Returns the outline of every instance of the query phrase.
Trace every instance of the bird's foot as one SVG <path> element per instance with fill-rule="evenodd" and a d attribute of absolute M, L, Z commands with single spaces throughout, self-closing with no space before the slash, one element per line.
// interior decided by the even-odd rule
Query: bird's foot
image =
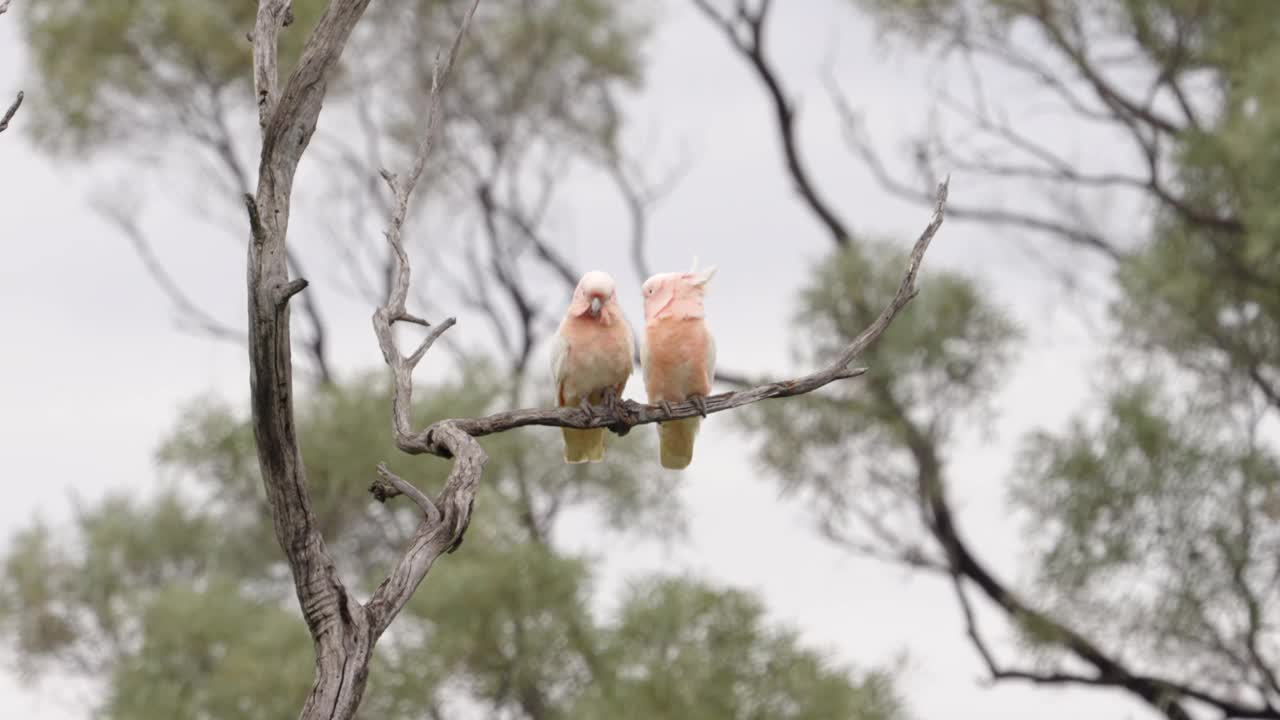
<path fill-rule="evenodd" d="M 619 398 L 616 389 L 612 387 L 605 387 L 602 392 L 602 404 L 610 414 L 620 414 L 619 403 Z"/>
<path fill-rule="evenodd" d="M 667 400 L 659 400 L 657 404 L 664 412 L 666 415 L 670 416 L 673 411 L 670 404 Z"/>
<path fill-rule="evenodd" d="M 587 397 L 583 397 L 579 405 L 580 409 L 586 414 L 588 420 L 595 420 L 595 411 Z"/>
<path fill-rule="evenodd" d="M 602 393 L 603 404 L 609 413 L 617 417 L 619 421 L 607 427 L 610 431 L 621 437 L 629 433 L 633 423 L 632 417 L 628 411 L 625 401 L 621 400 L 616 389 L 612 387 L 606 387 Z"/>
<path fill-rule="evenodd" d="M 693 404 L 703 418 L 707 418 L 706 399 L 704 395 L 693 394 L 687 398 L 690 403 Z"/>

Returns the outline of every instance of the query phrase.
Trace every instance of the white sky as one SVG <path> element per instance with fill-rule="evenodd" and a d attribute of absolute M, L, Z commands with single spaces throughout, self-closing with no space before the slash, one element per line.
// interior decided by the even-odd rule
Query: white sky
<path fill-rule="evenodd" d="M 171 308 L 123 239 L 94 214 L 87 200 L 107 175 L 88 176 L 74 164 L 54 164 L 32 150 L 22 134 L 29 116 L 21 112 L 9 132 L 0 135 L 0 234 L 6 250 L 0 269 L 0 379 L 0 465 L 10 477 L 0 509 L 0 538 L 35 517 L 66 518 L 71 496 L 91 500 L 111 488 L 147 489 L 154 481 L 151 454 L 185 402 L 203 393 L 246 401 L 246 362 L 240 347 L 175 332 Z M 778 484 L 758 473 L 743 438 L 730 431 L 726 417 L 705 422 L 697 458 L 681 484 L 690 519 L 690 542 L 668 550 L 651 545 L 618 551 L 604 569 L 604 591 L 644 569 L 690 572 L 761 593 L 775 619 L 799 628 L 807 642 L 863 667 L 908 657 L 899 685 L 919 718 L 1147 718 L 1147 710 L 1118 693 L 984 685 L 981 663 L 967 642 L 951 591 L 940 582 L 851 557 L 817 540 L 802 508 L 778 499 Z M 656 271 L 686 268 L 692 253 L 720 268 L 707 303 L 722 366 L 744 371 L 790 372 L 786 321 L 794 291 L 831 244 L 791 192 L 762 88 L 717 32 L 682 3 L 674 3 L 651 50 L 648 89 L 636 105 L 635 122 L 693 150 L 694 168 L 653 219 L 650 261 Z M 1025 239 L 950 221 L 941 232 L 925 264 L 962 269 L 987 282 L 994 300 L 1025 324 L 1035 323 L 1021 366 L 1000 397 L 1004 416 L 993 441 L 967 449 L 953 458 L 953 495 L 972 545 L 1008 579 L 1019 577 L 1018 534 L 1001 502 L 1012 442 L 1024 429 L 1059 424 L 1090 390 L 1085 371 L 1093 340 L 1074 320 L 1066 297 L 1026 258 Z M 835 118 L 824 98 L 822 71 L 827 61 L 895 162 L 905 132 L 923 127 L 929 105 L 926 65 L 905 46 L 885 47 L 842 0 L 777 3 L 771 50 L 802 103 L 801 148 L 821 184 L 855 229 L 912 239 L 928 220 L 928 210 L 890 199 L 842 144 Z M 159 197 L 149 182 L 147 230 L 161 240 L 159 251 L 192 293 L 225 320 L 243 322 L 244 273 L 240 246 L 188 218 L 188 206 Z M 622 216 L 612 196 L 586 184 L 571 193 L 572 257 L 580 267 L 612 269 L 631 319 L 640 318 L 640 294 L 628 263 Z M 368 323 L 369 307 L 343 300 L 313 276 L 313 291 L 324 293 L 337 365 L 344 373 L 381 364 Z M 55 720 L 90 717 L 84 694 L 0 676 L 0 716 Z M 0 102 L 25 78 L 14 17 L 0 18 Z M 1063 121 L 1039 114 L 1029 125 L 1078 150 L 1085 138 Z M 569 521 L 559 533 L 567 547 L 587 549 L 586 527 Z M 954 202 L 973 201 L 978 190 L 957 173 L 951 184 Z M 458 336 L 484 321 L 460 310 Z M 988 85 L 993 94 L 1017 92 L 995 76 Z M 28 102 L 39 102 L 40 88 L 26 82 Z M 429 357 L 418 376 L 428 380 L 434 373 Z M 306 217 L 309 207 L 298 203 L 294 217 Z M 466 558 L 448 559 L 434 573 Z M 627 392 L 642 393 L 637 379 Z"/>

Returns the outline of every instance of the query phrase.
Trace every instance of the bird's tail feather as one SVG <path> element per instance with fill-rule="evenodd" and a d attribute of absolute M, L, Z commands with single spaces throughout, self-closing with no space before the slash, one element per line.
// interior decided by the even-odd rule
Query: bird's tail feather
<path fill-rule="evenodd" d="M 564 458 L 566 463 L 574 464 L 588 462 L 601 462 L 604 457 L 606 429 L 602 428 L 585 429 L 561 428 L 565 447 L 564 452 Z M 595 391 L 589 395 L 589 401 L 593 404 L 601 404 L 603 395 L 602 391 Z"/>
<path fill-rule="evenodd" d="M 700 426 L 701 418 L 696 417 L 670 421 L 661 423 L 658 428 L 660 445 L 660 458 L 662 467 L 670 469 L 684 469 L 691 463 L 693 451 L 694 441 Z"/>
<path fill-rule="evenodd" d="M 604 454 L 605 429 L 599 428 L 585 430 L 570 428 L 562 428 L 564 443 L 564 459 L 568 463 L 598 462 L 603 460 Z"/>

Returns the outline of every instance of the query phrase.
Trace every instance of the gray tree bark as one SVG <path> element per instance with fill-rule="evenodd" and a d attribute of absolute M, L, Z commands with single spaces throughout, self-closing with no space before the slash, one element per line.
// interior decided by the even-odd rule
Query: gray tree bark
<path fill-rule="evenodd" d="M 293 411 L 289 300 L 308 285 L 304 279 L 289 279 L 286 242 L 292 186 L 299 161 L 313 135 L 331 74 L 370 0 L 332 0 L 305 45 L 297 65 L 281 90 L 278 78 L 277 41 L 281 29 L 293 21 L 288 0 L 260 0 L 253 36 L 255 85 L 258 101 L 262 146 L 256 195 L 245 197 L 252 234 L 248 256 L 249 349 L 253 423 L 260 467 L 277 537 L 292 573 L 299 603 L 316 648 L 315 681 L 299 715 L 305 720 L 354 718 L 365 687 L 373 646 L 413 589 L 402 583 L 386 582 L 367 608 L 351 598 L 336 572 L 331 555 L 317 527 L 296 434 Z M 457 47 L 471 18 L 469 13 L 454 43 Z"/>

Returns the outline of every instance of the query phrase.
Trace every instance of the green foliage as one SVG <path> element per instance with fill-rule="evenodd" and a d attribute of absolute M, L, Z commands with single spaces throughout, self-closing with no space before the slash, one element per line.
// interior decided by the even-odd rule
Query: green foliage
<path fill-rule="evenodd" d="M 50 529 L 38 521 L 30 527 L 15 534 L 9 541 L 9 554 L 5 559 L 4 570 L 5 582 L 0 599 L 0 618 L 4 634 L 11 638 L 18 655 L 18 665 L 26 676 L 35 676 L 39 669 L 32 660 L 43 654 L 56 655 L 77 641 L 77 631 L 70 619 L 58 611 L 57 604 L 68 580 L 64 572 L 51 573 L 64 561 L 52 544 Z"/>
<path fill-rule="evenodd" d="M 1041 432 L 1029 438 L 1013 491 L 1014 504 L 1026 512 L 1038 568 L 1037 585 L 1061 616 L 1104 637 L 1126 637 L 1130 646 L 1145 649 L 1149 661 L 1181 676 L 1193 671 L 1204 682 L 1217 682 L 1228 688 L 1241 680 L 1240 671 L 1223 665 L 1236 653 L 1248 653 L 1258 634 L 1270 636 L 1259 620 L 1280 611 L 1280 600 L 1270 589 L 1280 567 L 1275 551 L 1280 535 L 1272 519 L 1280 481 L 1280 458 L 1259 443 L 1246 422 L 1204 402 L 1174 400 L 1154 382 L 1119 386 L 1113 391 L 1099 420 L 1078 423 L 1060 437 Z"/>
<path fill-rule="evenodd" d="M 851 683 L 849 670 L 831 665 L 820 656 L 801 647 L 792 632 L 766 627 L 762 605 L 746 593 L 717 590 L 699 582 L 670 579 L 653 579 L 636 584 L 623 604 L 618 624 L 604 638 L 605 653 L 615 668 L 611 681 L 591 688 L 570 717 L 583 719 L 606 717 L 624 719 L 657 717 L 791 720 L 837 718 L 853 720 L 893 720 L 906 716 L 886 674 L 870 673 Z"/>
<path fill-rule="evenodd" d="M 1017 332 L 1008 319 L 985 302 L 972 282 L 952 273 L 926 272 L 920 281 L 921 294 L 901 312 L 881 339 L 855 362 L 871 368 L 867 376 L 796 398 L 756 405 L 737 415 L 746 428 L 760 434 L 759 453 L 762 461 L 790 483 L 818 492 L 830 512 L 840 514 L 847 499 L 869 481 L 876 482 L 900 473 L 910 442 L 902 421 L 908 416 L 929 430 L 934 441 L 945 442 L 958 420 L 979 418 L 1009 359 Z M 868 326 L 896 291 L 907 254 L 882 242 L 868 245 L 839 253 L 818 265 L 809 284 L 802 290 L 793 320 L 796 359 L 801 367 L 816 368 L 831 362 Z"/>
<path fill-rule="evenodd" d="M 139 134 L 152 135 L 163 129 L 192 124 L 227 92 L 248 97 L 252 83 L 252 57 L 246 35 L 253 27 L 257 3 L 252 0 L 226 0 L 219 2 L 189 2 L 185 0 L 46 0 L 17 4 L 39 84 L 44 90 L 30 109 L 38 114 L 38 121 L 30 123 L 42 143 L 70 154 Z M 281 66 L 290 67 L 300 51 L 302 42 L 327 3 L 322 0 L 298 0 L 292 3 L 296 24 L 281 36 Z"/>
<path fill-rule="evenodd" d="M 390 383 L 382 372 L 354 379 L 351 383 L 315 389 L 297 404 L 298 432 L 317 520 L 328 541 L 355 555 L 380 561 L 390 549 L 384 529 L 389 510 L 372 502 L 368 489 L 378 462 L 387 460 L 400 475 L 429 488 L 442 486 L 448 471 L 448 462 L 436 458 L 403 456 L 393 445 L 390 430 Z M 157 455 L 162 466 L 189 480 L 207 497 L 223 528 L 248 540 L 251 548 L 273 547 L 276 543 L 261 482 L 252 430 L 247 417 L 222 404 L 203 403 L 192 406 L 184 415 L 175 433 L 161 447 Z M 484 362 L 468 363 L 468 371 L 454 382 L 420 389 L 411 417 L 424 427 L 429 418 L 482 415 L 503 391 L 491 368 Z"/>
<path fill-rule="evenodd" d="M 544 538 L 557 514 L 568 507 L 594 505 L 614 527 L 666 532 L 680 529 L 682 520 L 671 489 L 676 476 L 669 473 L 644 473 L 644 459 L 655 453 L 651 434 L 639 432 L 610 439 L 608 464 L 567 466 L 562 462 L 560 433 L 556 428 L 532 428 L 483 439 L 490 458 L 476 513 L 493 518 L 495 527 L 512 529 L 515 539 Z M 390 386 L 384 373 L 376 373 L 343 385 L 316 389 L 298 404 L 298 437 L 307 466 L 309 486 L 322 531 L 331 543 L 343 543 L 355 556 L 384 558 L 388 549 L 383 528 L 388 510 L 371 500 L 367 489 L 377 463 L 386 459 L 397 473 L 425 487 L 441 487 L 450 468 L 448 461 L 426 456 L 405 456 L 395 448 L 390 435 Z M 194 406 L 158 454 L 163 466 L 189 475 L 212 499 L 240 535 L 259 534 L 258 542 L 275 543 L 267 515 L 249 420 L 221 405 Z M 455 382 L 418 389 L 411 419 L 420 428 L 437 418 L 477 416 L 496 409 L 496 404 L 507 397 L 507 389 L 490 364 L 476 358 Z"/>
<path fill-rule="evenodd" d="M 675 581 L 653 581 L 624 603 L 618 623 L 602 622 L 590 613 L 594 559 L 563 554 L 551 542 L 558 512 L 575 505 L 599 508 L 618 531 L 669 533 L 681 523 L 668 472 L 645 472 L 655 456 L 652 434 L 637 432 L 611 441 L 607 465 L 565 466 L 558 432 L 551 428 L 513 432 L 482 440 L 491 457 L 462 550 L 441 560 L 378 647 L 362 713 L 391 720 L 447 717 L 459 699 L 514 717 L 622 717 L 638 708 L 697 687 L 688 709 L 729 708 L 731 717 L 899 717 L 886 677 L 874 673 L 861 680 L 802 649 L 791 634 L 766 627 L 761 609 L 748 596 Z M 66 531 L 37 523 L 10 539 L 0 575 L 0 635 L 14 648 L 16 665 L 34 676 L 49 668 L 105 681 L 100 715 L 107 718 L 242 717 L 269 720 L 294 718 L 311 680 L 312 650 L 262 499 L 251 432 L 244 416 L 222 405 L 203 403 L 190 407 L 158 457 L 188 491 L 166 490 L 146 500 L 114 495 L 77 514 Z M 376 504 L 366 493 L 375 463 L 388 458 L 399 473 L 429 489 L 442 484 L 447 463 L 397 454 L 389 441 L 389 391 L 383 373 L 312 392 L 298 402 L 298 427 L 317 515 L 346 577 L 363 581 L 366 595 L 400 550 L 417 516 L 408 503 Z M 510 390 L 484 362 L 473 362 L 457 381 L 419 388 L 414 420 L 483 414 Z M 706 643 L 705 627 L 727 632 L 728 644 Z M 677 655 L 675 666 L 654 654 L 659 642 Z M 634 672 L 656 662 L 655 675 L 639 681 Z"/>
<path fill-rule="evenodd" d="M 587 608 L 591 569 L 585 559 L 567 556 L 537 542 L 520 543 L 491 530 L 492 522 L 481 531 L 465 565 L 451 566 L 431 580 L 433 586 L 415 596 L 407 610 L 409 616 L 424 623 L 424 641 L 396 642 L 406 663 L 432 668 L 442 678 L 462 684 L 478 697 L 521 708 L 527 712 L 538 707 L 560 707 L 604 670 L 593 662 L 596 629 Z"/>
<path fill-rule="evenodd" d="M 649 21 L 633 6 L 613 0 L 501 0 L 483 7 L 478 22 L 486 31 L 474 34 L 467 52 L 460 58 L 463 68 L 451 90 L 471 120 L 519 146 L 527 134 L 575 136 L 611 147 L 619 120 L 595 101 L 607 87 L 636 88 L 642 76 L 640 49 L 650 33 Z M 427 35 L 453 28 L 424 6 L 439 5 L 438 0 L 417 0 L 418 11 L 409 18 L 409 30 Z M 423 75 L 405 81 L 425 90 Z"/>
<path fill-rule="evenodd" d="M 1117 296 L 1112 304 L 1113 339 L 1100 406 L 1058 433 L 1034 432 L 1026 441 L 1011 490 L 1012 505 L 1027 516 L 1026 533 L 1035 570 L 1022 596 L 1133 666 L 1230 697 L 1275 698 L 1279 636 L 1270 622 L 1278 604 L 1275 524 L 1280 463 L 1274 429 L 1280 401 L 1280 207 L 1280 19 L 1275 4 L 1246 0 L 856 0 L 887 27 L 950 53 L 957 49 L 1031 80 L 1072 112 L 1108 124 L 1140 149 L 1141 163 L 1131 169 L 1154 209 L 1150 235 L 1124 238 L 1138 222 L 1116 230 L 1128 252 L 1116 262 Z M 970 117 L 984 139 L 1001 138 L 996 147 L 983 146 L 978 157 L 996 159 L 1006 152 L 1034 164 L 1072 155 L 1014 121 L 997 128 Z M 1042 650 L 1060 640 L 1047 625 L 1011 617 L 1030 644 Z M 1109 193 L 1115 185 L 1067 179 L 1053 186 L 1075 206 L 1077 192 Z M 1095 163 L 1062 160 L 1084 176 L 1097 171 Z M 989 113 L 992 96 L 976 99 L 977 111 Z M 1066 212 L 1061 219 L 1069 227 L 1086 224 Z M 982 117 L 1000 118 L 1003 108 Z"/>
<path fill-rule="evenodd" d="M 283 610 L 278 602 L 255 600 L 238 586 L 238 579 L 213 579 L 202 590 L 178 583 L 168 585 L 140 610 L 141 641 L 138 650 L 111 666 L 103 717 L 123 720 L 142 718 L 244 718 L 254 720 L 271 720 L 295 717 L 311 686 L 314 661 L 309 635 L 295 612 Z"/>
<path fill-rule="evenodd" d="M 61 537 L 40 521 L 14 535 L 4 559 L 0 596 L 0 630 L 14 641 L 18 664 L 27 672 L 37 673 L 45 662 L 100 672 L 118 657 L 114 654 L 139 631 L 138 609 L 149 604 L 155 591 L 170 584 L 184 584 L 202 576 L 217 575 L 224 567 L 223 559 L 212 548 L 237 546 L 237 536 L 224 536 L 214 519 L 200 514 L 186 500 L 169 491 L 143 503 L 120 495 L 109 496 L 92 508 L 76 513 L 74 537 Z"/>
<path fill-rule="evenodd" d="M 1038 0 L 850 0 L 854 4 L 869 11 L 890 30 L 921 40 L 945 40 L 953 36 L 957 28 L 977 26 L 994 35 L 1005 35 L 1019 16 L 1033 10 Z M 1055 5 L 1059 0 L 1050 0 L 1049 5 Z"/>
<path fill-rule="evenodd" d="M 1280 366 L 1280 297 L 1273 290 L 1280 281 L 1280 217 L 1273 190 L 1280 182 L 1280 75 L 1280 26 L 1273 8 L 1253 2 L 1224 2 L 1202 7 L 1194 16 L 1191 66 L 1213 79 L 1218 102 L 1212 122 L 1176 137 L 1176 189 L 1193 215 L 1168 206 L 1161 212 L 1151 241 L 1122 267 L 1120 278 L 1124 298 L 1116 304 L 1116 314 L 1123 327 L 1144 347 L 1185 367 L 1200 391 L 1212 393 L 1223 402 L 1236 402 L 1249 387 L 1269 392 L 1276 402 L 1274 374 Z M 1200 220 L 1205 214 L 1231 216 L 1240 228 L 1224 228 Z M 1148 1 L 1143 6 L 1171 5 L 1175 11 L 1189 12 L 1182 3 Z"/>
<path fill-rule="evenodd" d="M 253 27 L 257 3 L 252 0 L 227 0 L 223 2 L 45 0 L 18 5 L 38 82 L 46 90 L 32 106 L 36 138 L 46 149 L 69 155 L 143 139 L 151 149 L 158 138 L 179 134 L 215 148 L 224 132 L 242 127 L 230 119 L 252 117 L 252 56 L 246 35 Z M 458 123 L 483 128 L 520 124 L 525 135 L 556 135 L 588 143 L 611 143 L 618 119 L 602 111 L 600 103 L 579 101 L 613 86 L 634 86 L 641 77 L 640 48 L 650 33 L 648 20 L 616 0 L 501 0 L 483 5 L 447 93 Z M 407 3 L 374 3 L 351 43 L 340 75 L 330 92 L 330 102 L 338 102 L 369 78 L 376 78 L 388 106 L 375 109 L 390 114 L 406 133 L 418 129 L 436 53 L 449 45 L 464 5 L 458 0 L 417 0 Z M 322 0 L 295 0 L 292 5 L 296 21 L 280 34 L 281 78 L 286 77 L 327 3 Z M 507 143 L 529 141 L 508 131 Z"/>

